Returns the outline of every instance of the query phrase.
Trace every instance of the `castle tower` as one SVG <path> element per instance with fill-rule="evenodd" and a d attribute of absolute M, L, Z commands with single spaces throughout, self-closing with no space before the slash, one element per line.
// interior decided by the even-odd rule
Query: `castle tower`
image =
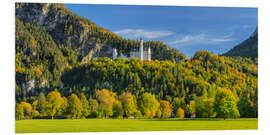
<path fill-rule="evenodd" d="M 149 45 L 148 50 L 148 61 L 151 61 L 151 47 Z"/>
<path fill-rule="evenodd" d="M 143 40 L 141 38 L 140 45 L 140 50 L 139 51 L 140 55 L 140 59 L 143 60 L 144 58 L 143 57 L 144 53 L 143 46 Z"/>
<path fill-rule="evenodd" d="M 113 51 L 113 59 L 116 59 L 117 57 L 117 52 L 116 47 Z"/>

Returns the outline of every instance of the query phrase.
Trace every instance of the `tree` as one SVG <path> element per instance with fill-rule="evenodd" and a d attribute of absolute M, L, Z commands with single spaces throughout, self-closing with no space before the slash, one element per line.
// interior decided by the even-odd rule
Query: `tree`
<path fill-rule="evenodd" d="M 101 113 L 102 112 L 103 112 L 106 119 L 108 116 L 112 116 L 113 114 L 113 110 L 112 110 L 114 102 L 115 102 L 115 98 L 116 94 L 113 92 L 111 92 L 106 89 L 101 89 L 103 90 L 99 90 L 96 92 L 97 98 L 100 103 L 99 108 Z"/>
<path fill-rule="evenodd" d="M 184 118 L 185 114 L 183 109 L 179 107 L 176 112 L 176 117 L 179 118 Z"/>
<path fill-rule="evenodd" d="M 60 117 L 66 117 L 66 116 L 68 113 L 68 105 L 69 107 L 68 101 L 66 97 L 63 97 L 63 102 L 60 107 L 59 110 L 58 110 L 56 115 Z"/>
<path fill-rule="evenodd" d="M 56 90 L 54 91 L 53 91 L 49 93 L 48 93 L 47 97 L 46 101 L 47 99 L 47 104 L 48 112 L 50 113 L 48 113 L 51 117 L 53 120 L 55 113 L 56 115 L 56 113 L 60 108 L 62 104 L 64 101 L 64 99 L 62 98 L 60 93 Z"/>
<path fill-rule="evenodd" d="M 15 114 L 17 114 L 15 116 L 17 120 L 25 119 L 24 118 L 24 112 L 23 105 L 21 104 L 16 103 L 16 110 Z"/>
<path fill-rule="evenodd" d="M 118 118 L 122 118 L 123 116 L 124 111 L 122 105 L 120 101 L 116 100 L 113 105 L 113 117 Z"/>
<path fill-rule="evenodd" d="M 200 97 L 199 97 L 195 99 L 195 103 L 196 117 L 202 118 L 206 118 L 215 117 L 216 114 L 214 110 L 214 99 L 212 98 L 208 98 L 204 96 Z"/>
<path fill-rule="evenodd" d="M 32 118 L 31 115 L 32 117 L 32 112 L 33 110 L 31 104 L 30 104 L 26 102 L 21 102 L 20 106 L 21 105 L 23 109 L 23 111 L 24 117 L 22 118 L 31 119 Z M 23 113 L 19 112 L 19 116 L 20 115 Z M 19 109 L 21 109 L 20 107 Z"/>
<path fill-rule="evenodd" d="M 98 111 L 99 105 L 97 100 L 93 99 L 90 98 L 89 101 L 89 107 L 90 113 L 90 117 L 92 117 L 96 118 L 98 115 Z"/>
<path fill-rule="evenodd" d="M 241 117 L 256 117 L 256 113 L 257 109 L 256 104 L 249 99 L 250 98 L 247 94 L 247 96 L 240 97 L 240 99 L 238 103 L 238 107 L 239 111 Z"/>
<path fill-rule="evenodd" d="M 37 110 L 38 100 L 35 100 L 32 104 L 32 106 L 33 110 Z"/>
<path fill-rule="evenodd" d="M 173 104 L 172 102 L 173 108 L 173 112 L 176 113 L 177 109 L 180 108 L 184 109 L 185 113 L 188 109 L 184 98 L 180 98 L 176 97 L 173 99 Z"/>
<path fill-rule="evenodd" d="M 32 117 L 38 117 L 39 116 L 39 112 L 36 110 L 35 109 L 32 113 Z"/>
<path fill-rule="evenodd" d="M 133 115 L 134 115 L 134 114 L 137 110 L 137 106 L 136 101 L 134 97 L 131 93 L 122 93 L 119 97 L 119 99 L 121 102 L 123 106 L 124 112 L 127 117 L 129 117 Z"/>
<path fill-rule="evenodd" d="M 171 104 L 167 101 L 166 100 L 162 100 L 161 99 L 160 104 L 161 118 L 169 118 L 171 116 L 172 108 Z"/>
<path fill-rule="evenodd" d="M 157 117 L 157 118 L 161 118 L 162 114 L 161 110 L 159 109 L 156 111 L 156 114 L 155 117 Z M 150 112 L 150 113 L 152 113 Z M 150 115 L 151 115 L 151 114 Z"/>
<path fill-rule="evenodd" d="M 38 97 L 38 100 L 37 109 L 40 113 L 41 116 L 45 116 L 46 114 L 46 98 L 43 92 L 41 92 Z"/>
<path fill-rule="evenodd" d="M 82 111 L 82 117 L 85 118 L 90 114 L 90 112 L 89 103 L 87 99 L 83 93 L 81 93 L 80 97 L 81 97 Z"/>
<path fill-rule="evenodd" d="M 226 119 L 227 118 L 235 118 L 240 116 L 237 106 L 237 99 L 231 91 L 225 88 L 219 88 L 217 94 L 215 98 L 214 108 L 217 114 L 217 117 Z"/>
<path fill-rule="evenodd" d="M 195 105 L 195 101 L 193 100 L 191 101 L 190 102 L 187 106 L 190 116 L 196 115 L 195 114 L 196 110 Z"/>
<path fill-rule="evenodd" d="M 70 117 L 73 119 L 81 118 L 83 107 L 82 109 L 82 104 L 80 100 L 76 94 L 72 93 L 71 96 L 68 97 L 68 111 L 69 115 L 71 115 Z"/>
<path fill-rule="evenodd" d="M 146 93 L 148 92 L 144 93 L 141 97 L 140 104 L 141 113 L 142 111 L 144 115 L 148 118 L 152 118 L 157 115 L 156 114 L 156 113 L 159 109 L 160 105 L 158 101 L 155 97 L 155 96 L 150 93 Z"/>
<path fill-rule="evenodd" d="M 137 118 L 141 118 L 142 116 L 142 114 L 140 110 L 138 110 L 134 113 L 134 117 Z"/>

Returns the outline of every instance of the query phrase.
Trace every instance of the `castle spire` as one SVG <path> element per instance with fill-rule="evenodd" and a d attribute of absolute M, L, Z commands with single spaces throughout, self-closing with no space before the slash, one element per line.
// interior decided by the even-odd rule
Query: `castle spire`
<path fill-rule="evenodd" d="M 140 43 L 140 52 L 139 50 L 140 54 L 140 59 L 143 60 L 144 58 L 143 57 L 144 53 L 143 44 L 143 40 L 141 38 Z"/>

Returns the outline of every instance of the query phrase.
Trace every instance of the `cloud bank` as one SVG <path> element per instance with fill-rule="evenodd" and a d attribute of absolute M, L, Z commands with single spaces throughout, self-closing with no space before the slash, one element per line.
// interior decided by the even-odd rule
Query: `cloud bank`
<path fill-rule="evenodd" d="M 141 37 L 149 39 L 153 39 L 165 37 L 169 36 L 174 34 L 174 32 L 168 31 L 163 31 L 153 30 L 137 29 L 121 29 L 123 30 L 118 30 L 113 32 L 123 37 L 131 39 L 135 39 Z"/>

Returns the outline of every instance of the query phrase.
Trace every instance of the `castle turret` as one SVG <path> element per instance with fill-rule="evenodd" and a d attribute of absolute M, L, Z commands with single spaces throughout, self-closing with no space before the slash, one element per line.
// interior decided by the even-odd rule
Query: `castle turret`
<path fill-rule="evenodd" d="M 149 45 L 148 50 L 148 61 L 151 61 L 151 47 Z"/>
<path fill-rule="evenodd" d="M 143 57 L 144 53 L 143 46 L 143 40 L 141 40 L 140 43 L 140 50 L 139 51 L 140 55 L 140 59 L 143 60 L 144 58 Z"/>

